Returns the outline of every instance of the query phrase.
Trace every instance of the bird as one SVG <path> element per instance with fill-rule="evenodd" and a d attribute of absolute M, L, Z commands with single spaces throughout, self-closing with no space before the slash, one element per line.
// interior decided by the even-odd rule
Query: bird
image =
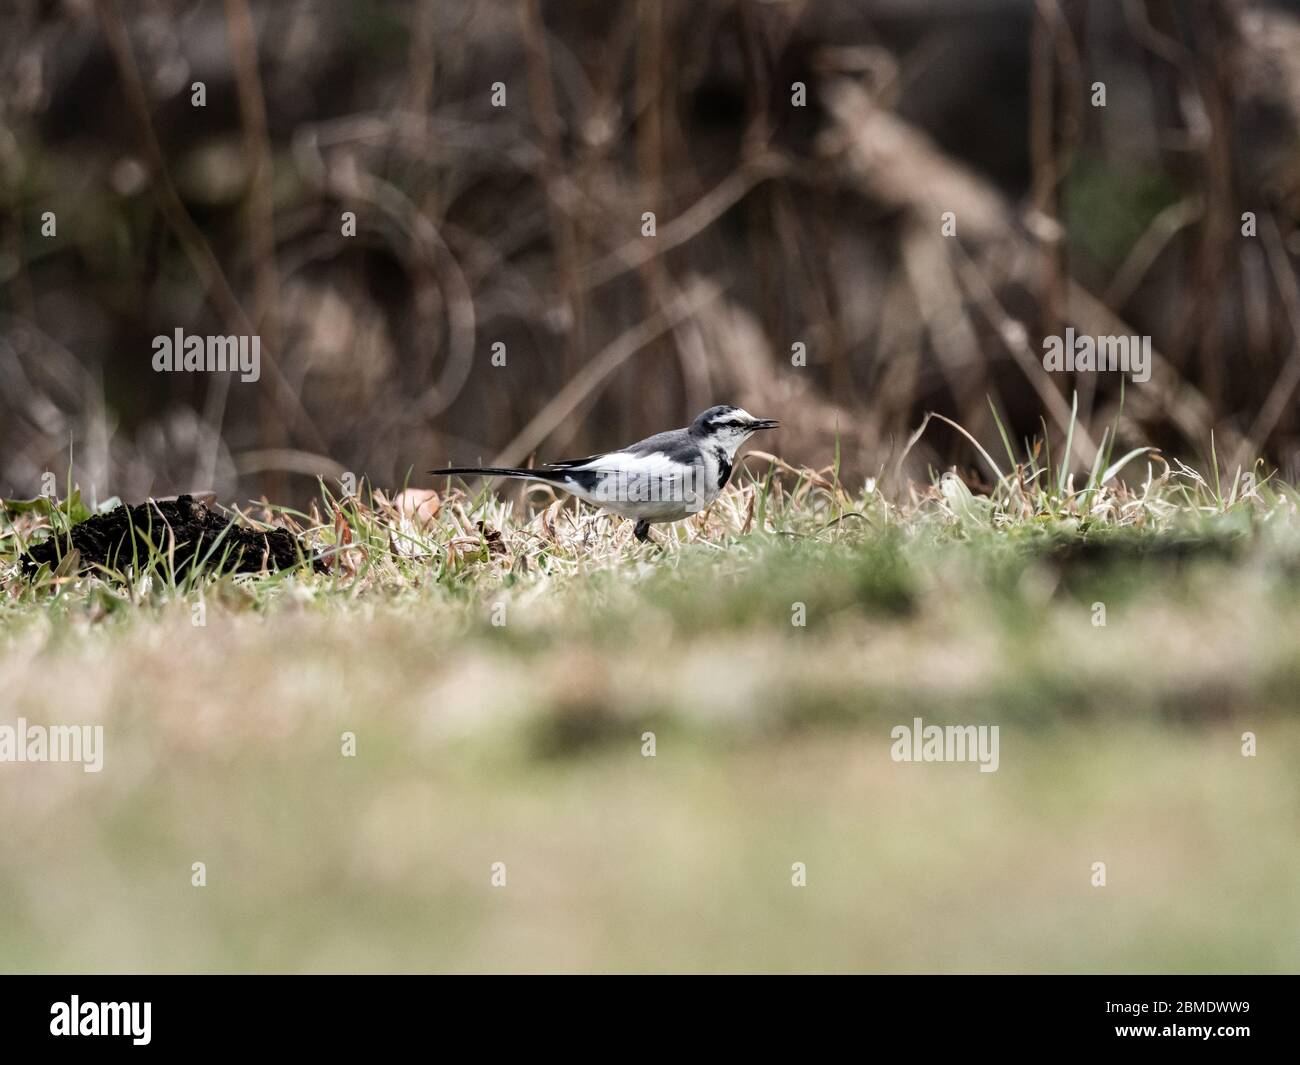
<path fill-rule="evenodd" d="M 651 524 L 677 521 L 708 506 L 715 500 L 730 479 L 738 449 L 756 432 L 779 427 L 777 420 L 757 418 L 739 407 L 723 404 L 705 410 L 686 427 L 660 432 L 616 451 L 546 464 L 536 468 L 485 467 L 451 467 L 428 471 L 438 476 L 448 475 L 519 478 L 547 483 L 621 516 L 635 520 L 634 535 L 639 542 L 647 541 Z"/>

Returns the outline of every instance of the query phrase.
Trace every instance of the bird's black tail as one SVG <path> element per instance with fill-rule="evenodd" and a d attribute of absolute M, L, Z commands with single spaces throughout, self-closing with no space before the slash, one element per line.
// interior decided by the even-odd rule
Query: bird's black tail
<path fill-rule="evenodd" d="M 451 475 L 472 475 L 488 477 L 508 477 L 521 478 L 552 482 L 562 480 L 562 474 L 555 471 L 543 469 L 507 468 L 497 467 L 451 467 L 431 470 L 430 474 L 438 476 Z"/>

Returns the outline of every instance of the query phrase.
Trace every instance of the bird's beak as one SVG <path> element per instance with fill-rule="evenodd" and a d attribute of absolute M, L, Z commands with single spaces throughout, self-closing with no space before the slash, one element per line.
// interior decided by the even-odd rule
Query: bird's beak
<path fill-rule="evenodd" d="M 749 430 L 754 431 L 779 428 L 779 423 L 777 420 L 765 419 L 757 419 L 749 424 Z"/>

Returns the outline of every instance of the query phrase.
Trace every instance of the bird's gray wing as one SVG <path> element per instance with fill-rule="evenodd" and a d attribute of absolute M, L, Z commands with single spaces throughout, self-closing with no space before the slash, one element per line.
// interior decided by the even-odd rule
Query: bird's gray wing
<path fill-rule="evenodd" d="M 619 450 L 596 455 L 544 464 L 543 468 L 559 472 L 580 469 L 622 469 L 629 460 L 659 454 L 675 462 L 688 464 L 698 460 L 698 448 L 685 428 L 658 433 Z"/>
<path fill-rule="evenodd" d="M 661 453 L 673 461 L 688 464 L 696 460 L 699 453 L 698 447 L 686 429 L 675 429 L 656 434 L 623 449 L 627 453 L 640 456 Z"/>
<path fill-rule="evenodd" d="M 676 429 L 659 433 L 617 451 L 576 459 L 547 464 L 544 468 L 568 479 L 574 486 L 589 492 L 594 491 L 609 475 L 622 475 L 630 478 L 667 480 L 677 475 L 681 466 L 693 466 L 700 462 L 699 450 L 686 429 Z"/>

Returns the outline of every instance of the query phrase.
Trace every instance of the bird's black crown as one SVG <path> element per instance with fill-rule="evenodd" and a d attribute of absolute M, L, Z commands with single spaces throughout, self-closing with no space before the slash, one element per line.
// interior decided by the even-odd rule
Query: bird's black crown
<path fill-rule="evenodd" d="M 740 413 L 738 407 L 723 404 L 714 406 L 701 413 L 692 423 L 689 428 L 692 435 L 699 436 L 706 436 L 728 427 L 738 427 L 744 424 L 744 419 L 736 416 Z"/>

